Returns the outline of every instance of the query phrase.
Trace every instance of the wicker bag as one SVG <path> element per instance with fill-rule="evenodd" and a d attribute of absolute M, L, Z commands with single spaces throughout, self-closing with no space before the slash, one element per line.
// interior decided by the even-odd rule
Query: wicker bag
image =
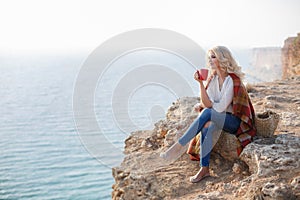
<path fill-rule="evenodd" d="M 255 125 L 257 129 L 257 134 L 258 136 L 269 137 L 273 136 L 278 124 L 280 118 L 279 114 L 276 113 L 271 111 L 267 111 L 265 112 L 256 114 L 255 119 Z"/>

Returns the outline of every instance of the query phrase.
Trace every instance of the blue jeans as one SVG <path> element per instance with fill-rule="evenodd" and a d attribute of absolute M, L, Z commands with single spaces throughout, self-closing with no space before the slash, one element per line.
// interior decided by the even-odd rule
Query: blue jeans
<path fill-rule="evenodd" d="M 183 147 L 191 140 L 201 131 L 201 135 L 200 156 L 200 166 L 209 166 L 210 153 L 212 149 L 212 134 L 217 130 L 223 130 L 232 134 L 235 134 L 240 125 L 241 120 L 237 117 L 229 113 L 224 112 L 220 113 L 211 108 L 205 108 L 201 113 L 197 119 L 193 122 L 189 128 L 185 133 L 178 141 Z M 210 121 L 211 122 L 208 128 L 204 128 L 205 124 Z"/>

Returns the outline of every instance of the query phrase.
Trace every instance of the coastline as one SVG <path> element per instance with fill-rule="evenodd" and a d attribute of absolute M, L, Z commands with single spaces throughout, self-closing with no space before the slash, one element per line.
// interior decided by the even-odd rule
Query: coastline
<path fill-rule="evenodd" d="M 211 163 L 212 176 L 196 184 L 189 183 L 188 177 L 193 175 L 199 168 L 198 163 L 189 159 L 186 153 L 173 163 L 163 163 L 159 158 L 158 154 L 171 144 L 178 135 L 183 133 L 197 115 L 192 109 L 199 99 L 195 97 L 182 98 L 172 104 L 169 108 L 165 119 L 156 123 L 153 130 L 133 132 L 125 141 L 125 157 L 121 165 L 112 169 L 115 182 L 113 186 L 112 199 L 228 199 L 233 198 L 238 199 L 257 198 L 261 197 L 273 199 L 282 199 L 286 197 L 293 199 L 300 198 L 300 151 L 300 104 L 299 91 L 297 87 L 300 83 L 300 77 L 296 76 L 291 78 L 267 83 L 259 83 L 248 87 L 249 93 L 257 114 L 267 110 L 272 110 L 280 115 L 280 121 L 273 138 L 259 138 L 245 148 L 240 158 L 227 159 L 215 150 L 212 154 Z"/>

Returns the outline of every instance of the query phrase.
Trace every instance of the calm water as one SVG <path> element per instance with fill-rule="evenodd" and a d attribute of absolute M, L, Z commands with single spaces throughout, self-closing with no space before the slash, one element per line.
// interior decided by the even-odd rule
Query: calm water
<path fill-rule="evenodd" d="M 1 111 L 0 130 L 0 199 L 111 199 L 111 187 L 114 182 L 111 172 L 111 165 L 107 166 L 107 161 L 111 159 L 109 155 L 100 162 L 91 156 L 83 145 L 76 130 L 73 116 L 72 101 L 74 85 L 81 66 L 86 57 L 82 56 L 52 56 L 23 54 L 25 55 L 6 55 L 1 55 L 0 68 L 1 93 L 0 104 Z M 109 148 L 123 150 L 124 140 L 130 132 L 136 129 L 151 128 L 154 122 L 163 117 L 167 107 L 176 99 L 176 95 L 167 89 L 156 84 L 145 85 L 141 88 L 135 89 L 122 106 L 127 106 L 127 111 L 134 122 L 134 126 L 128 126 L 124 117 L 116 120 L 112 113 L 112 94 L 117 96 L 121 94 L 113 94 L 114 90 L 124 75 L 129 73 L 133 66 L 145 61 L 150 63 L 158 59 L 157 55 L 147 56 L 138 55 L 132 56 L 128 55 L 126 59 L 121 59 L 112 66 L 101 79 L 95 95 L 95 109 L 97 120 L 102 123 L 101 128 L 112 145 L 104 148 Z M 165 65 L 180 64 L 181 68 L 185 68 L 184 63 L 169 58 Z M 190 76 L 194 69 L 182 70 L 183 76 Z M 122 112 L 113 114 L 122 116 Z M 123 157 L 113 159 L 121 161 Z M 138 60 L 132 59 L 137 56 Z"/>
<path fill-rule="evenodd" d="M 72 108 L 72 99 L 73 85 L 83 57 L 79 58 L 58 56 L 33 56 L 29 55 L 11 56 L 2 56 L 0 70 L 0 91 L 1 95 L 0 104 L 1 113 L 0 128 L 0 199 L 110 199 L 111 187 L 114 181 L 111 175 L 111 169 L 103 165 L 98 161 L 90 156 L 82 145 L 75 129 Z"/>
<path fill-rule="evenodd" d="M 65 56 L 53 55 L 53 56 L 25 54 L 19 55 L 2 54 L 0 58 L 0 106 L 1 112 L 0 119 L 0 199 L 111 199 L 111 187 L 114 182 L 111 172 L 112 165 L 122 162 L 123 154 L 116 157 L 105 156 L 99 161 L 88 153 L 90 146 L 83 146 L 75 126 L 72 107 L 73 90 L 77 75 L 86 57 L 81 55 Z M 176 57 L 161 52 L 157 54 L 149 51 L 129 55 L 115 62 L 98 81 L 98 86 L 95 92 L 95 116 L 106 138 L 111 145 L 102 147 L 100 141 L 94 141 L 97 152 L 104 150 L 108 151 L 123 150 L 124 140 L 133 130 L 153 128 L 153 123 L 164 117 L 167 107 L 180 96 L 199 95 L 197 86 L 191 77 L 195 69 Z M 143 74 L 135 67 L 141 64 L 157 62 L 166 66 L 172 66 L 172 68 L 160 68 L 158 72 Z M 173 73 L 173 70 L 180 75 L 180 83 L 186 82 L 191 88 L 193 94 L 187 92 L 177 80 L 170 78 L 169 73 Z M 149 84 L 142 84 L 136 80 L 146 80 L 146 77 L 157 81 Z M 129 86 L 133 90 L 128 93 L 124 92 Z M 91 130 L 95 134 L 99 134 L 99 131 Z M 165 81 L 160 84 L 160 79 Z M 138 79 L 136 75 L 143 78 Z"/>

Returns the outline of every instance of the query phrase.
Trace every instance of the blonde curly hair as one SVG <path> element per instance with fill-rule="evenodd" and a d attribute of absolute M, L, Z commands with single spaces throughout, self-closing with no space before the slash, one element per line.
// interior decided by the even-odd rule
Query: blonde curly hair
<path fill-rule="evenodd" d="M 217 59 L 221 68 L 221 70 L 223 70 L 229 73 L 233 73 L 239 77 L 241 79 L 243 79 L 245 75 L 241 70 L 241 67 L 237 65 L 237 64 L 231 53 L 228 48 L 227 48 L 223 46 L 216 46 L 214 47 L 208 51 L 207 55 L 207 59 L 206 60 L 209 67 L 209 55 L 213 52 Z"/>

